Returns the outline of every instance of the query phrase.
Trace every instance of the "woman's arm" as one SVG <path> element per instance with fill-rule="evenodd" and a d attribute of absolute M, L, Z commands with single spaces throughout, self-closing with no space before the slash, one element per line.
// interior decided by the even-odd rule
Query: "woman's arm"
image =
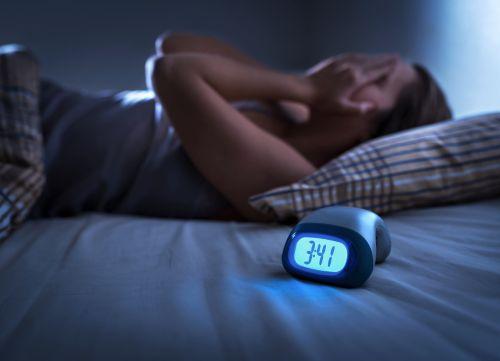
<path fill-rule="evenodd" d="M 156 57 L 151 64 L 151 80 L 156 94 L 172 120 L 186 151 L 197 168 L 229 201 L 248 220 L 263 220 L 268 219 L 250 207 L 247 201 L 249 196 L 277 186 L 291 183 L 313 172 L 316 168 L 297 151 L 282 140 L 262 130 L 229 104 L 228 100 L 251 99 L 276 100 L 285 99 L 310 104 L 315 96 L 312 84 L 308 79 L 249 66 L 229 59 L 218 56 L 195 54 L 179 54 Z"/>
<path fill-rule="evenodd" d="M 233 46 L 223 41 L 213 37 L 184 32 L 175 32 L 171 33 L 165 33 L 159 36 L 156 40 L 156 50 L 158 55 L 169 55 L 179 53 L 187 53 L 185 52 L 218 55 L 234 60 L 243 64 L 261 69 L 269 69 L 267 66 Z M 309 117 L 309 108 L 302 103 L 280 100 L 274 103 L 281 107 L 283 111 L 287 113 L 293 118 L 300 122 L 305 122 Z"/>
<path fill-rule="evenodd" d="M 207 36 L 184 32 L 178 32 L 168 33 L 168 32 L 159 36 L 156 40 L 156 50 L 158 55 L 170 55 L 176 53 L 183 53 L 190 52 L 207 54 L 218 55 L 234 60 L 247 65 L 259 68 L 266 68 L 266 66 L 260 62 L 244 53 L 235 47 L 214 37 Z"/>

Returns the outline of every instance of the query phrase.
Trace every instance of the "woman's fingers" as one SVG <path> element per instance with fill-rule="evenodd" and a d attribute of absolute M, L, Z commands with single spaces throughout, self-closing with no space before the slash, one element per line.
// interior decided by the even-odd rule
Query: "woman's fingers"
<path fill-rule="evenodd" d="M 357 103 L 349 101 L 348 101 L 341 103 L 341 108 L 343 113 L 356 115 L 354 114 L 365 114 L 371 112 L 375 107 L 376 106 L 372 103 L 368 102 L 359 102 Z"/>
<path fill-rule="evenodd" d="M 383 65 L 366 70 L 363 71 L 362 76 L 359 83 L 359 87 L 364 86 L 370 83 L 372 83 L 389 75 L 392 73 L 396 65 L 396 62 L 390 62 Z"/>
<path fill-rule="evenodd" d="M 347 54 L 343 54 L 339 56 L 331 58 L 339 63 L 343 64 L 347 63 L 348 64 L 357 65 L 363 68 L 367 68 L 367 69 L 383 65 L 388 62 L 396 60 L 399 55 L 391 53 L 377 54 L 370 54 L 350 53 Z"/>
<path fill-rule="evenodd" d="M 398 61 L 398 57 L 391 56 L 387 56 L 382 58 L 371 61 L 365 64 L 362 68 L 364 72 L 369 72 L 380 68 L 384 68 L 388 66 L 392 66 L 396 65 Z"/>
<path fill-rule="evenodd" d="M 376 107 L 374 103 L 366 101 L 360 102 L 354 102 L 348 98 L 344 98 L 339 104 L 338 107 L 339 113 L 354 115 L 366 114 L 376 109 Z"/>
<path fill-rule="evenodd" d="M 351 115 L 361 115 L 369 113 L 374 109 L 375 109 L 375 106 L 371 103 L 365 102 L 361 102 L 363 103 L 345 103 L 340 105 L 339 109 L 338 114 Z"/>
<path fill-rule="evenodd" d="M 343 61 L 335 64 L 331 64 L 332 69 L 342 75 L 345 82 L 349 84 L 351 88 L 357 89 L 361 86 L 364 86 L 369 83 L 376 81 L 381 78 L 388 75 L 393 71 L 395 66 L 397 63 L 397 57 L 390 55 L 373 56 L 359 55 L 351 55 L 348 57 L 349 61 Z M 357 56 L 360 59 L 365 59 L 362 64 L 359 62 L 353 61 Z"/>
<path fill-rule="evenodd" d="M 354 102 L 350 99 L 352 94 L 360 88 L 389 75 L 393 72 L 398 61 L 398 57 L 392 54 L 371 55 L 357 54 L 343 54 L 337 57 L 333 57 L 325 60 L 316 65 L 307 75 L 313 82 L 317 91 L 316 101 L 313 103 L 317 111 L 322 111 L 326 113 L 363 114 L 373 111 L 376 107 L 373 103 L 365 102 Z"/>

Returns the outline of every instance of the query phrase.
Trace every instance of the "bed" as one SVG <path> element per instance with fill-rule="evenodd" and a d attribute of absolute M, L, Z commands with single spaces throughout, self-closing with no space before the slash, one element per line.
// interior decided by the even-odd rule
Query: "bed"
<path fill-rule="evenodd" d="M 30 221 L 0 246 L 0 360 L 179 360 L 186 359 L 389 360 L 500 360 L 500 202 L 498 198 L 472 203 L 405 211 L 384 217 L 393 236 L 393 251 L 386 263 L 376 267 L 372 278 L 360 289 L 343 289 L 296 280 L 286 274 L 281 265 L 281 251 L 290 228 L 284 226 L 229 222 L 171 220 L 95 214 L 87 214 L 74 218 Z"/>

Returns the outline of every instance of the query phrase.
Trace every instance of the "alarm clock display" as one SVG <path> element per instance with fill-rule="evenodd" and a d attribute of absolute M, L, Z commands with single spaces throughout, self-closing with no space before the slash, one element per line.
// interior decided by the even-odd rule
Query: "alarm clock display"
<path fill-rule="evenodd" d="M 307 216 L 293 228 L 286 242 L 282 256 L 282 260 L 284 267 L 291 275 L 308 280 L 332 284 L 345 287 L 357 287 L 362 285 L 371 275 L 375 264 L 384 261 L 390 253 L 391 243 L 388 230 L 381 218 L 373 212 L 364 209 L 351 207 L 334 206 L 320 209 Z"/>
<path fill-rule="evenodd" d="M 336 237 L 316 234 L 309 234 L 305 233 L 299 238 L 295 244 L 295 249 L 293 252 L 293 260 L 296 265 L 305 269 L 329 273 L 337 273 L 343 270 L 347 262 L 348 256 L 348 252 L 347 247 L 341 239 Z"/>

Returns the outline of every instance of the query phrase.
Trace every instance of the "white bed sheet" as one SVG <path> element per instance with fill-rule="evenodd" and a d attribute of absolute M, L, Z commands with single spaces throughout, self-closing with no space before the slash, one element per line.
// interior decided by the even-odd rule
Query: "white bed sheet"
<path fill-rule="evenodd" d="M 372 277 L 362 289 L 343 289 L 296 280 L 286 274 L 281 265 L 281 252 L 290 227 L 255 224 L 167 220 L 90 214 L 70 219 L 31 221 L 0 246 L 0 360 L 149 360 L 182 359 L 393 360 L 500 360 L 500 198 L 482 202 L 401 212 L 385 218 L 393 238 L 393 250 L 386 263 L 376 267 Z"/>

